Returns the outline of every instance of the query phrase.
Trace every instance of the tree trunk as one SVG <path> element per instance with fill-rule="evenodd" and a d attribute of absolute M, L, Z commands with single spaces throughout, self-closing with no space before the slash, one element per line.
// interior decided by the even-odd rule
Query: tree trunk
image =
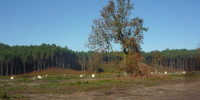
<path fill-rule="evenodd" d="M 36 69 L 36 65 L 34 60 L 34 72 Z"/>
<path fill-rule="evenodd" d="M 56 67 L 58 67 L 58 57 L 54 57 L 56 58 Z"/>
<path fill-rule="evenodd" d="M 59 66 L 62 67 L 62 60 L 60 56 L 59 59 Z"/>
<path fill-rule="evenodd" d="M 26 72 L 26 68 L 25 70 L 26 65 L 25 67 L 25 61 L 23 62 L 24 70 L 24 75 Z"/>
<path fill-rule="evenodd" d="M 44 69 L 46 69 L 46 59 L 44 62 Z"/>
<path fill-rule="evenodd" d="M 83 72 L 83 65 L 81 63 L 81 69 Z"/>
<path fill-rule="evenodd" d="M 53 60 L 54 62 L 53 58 L 53 54 L 52 57 L 52 68 L 53 66 Z"/>
<path fill-rule="evenodd" d="M 40 69 L 39 60 L 37 60 L 37 69 L 39 72 Z"/>
<path fill-rule="evenodd" d="M 2 60 L 1 67 L 1 76 L 3 76 L 3 64 L 4 62 Z"/>
<path fill-rule="evenodd" d="M 8 66 L 8 62 L 7 61 L 7 65 L 6 70 L 7 68 L 6 72 L 6 76 L 8 76 L 8 70 L 9 70 Z"/>
<path fill-rule="evenodd" d="M 42 64 L 43 66 L 43 61 L 41 59 L 40 63 L 40 67 L 41 71 L 43 68 Z"/>
<path fill-rule="evenodd" d="M 65 67 L 65 63 L 63 61 L 63 69 Z"/>
<path fill-rule="evenodd" d="M 48 69 L 50 66 L 50 61 L 48 57 Z"/>
<path fill-rule="evenodd" d="M 14 62 L 12 62 L 11 69 L 11 77 L 13 74 L 13 70 Z"/>
<path fill-rule="evenodd" d="M 17 72 L 16 65 L 14 65 L 15 69 L 15 75 L 17 75 Z"/>

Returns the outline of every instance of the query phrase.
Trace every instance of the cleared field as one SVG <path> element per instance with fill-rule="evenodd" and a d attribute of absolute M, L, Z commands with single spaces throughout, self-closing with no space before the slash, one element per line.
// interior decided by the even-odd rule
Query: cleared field
<path fill-rule="evenodd" d="M 0 77 L 0 95 L 1 99 L 33 99 L 37 100 L 56 99 L 63 99 L 72 100 L 70 99 L 81 100 L 105 99 L 118 100 L 134 99 L 143 100 L 156 100 L 154 99 L 161 100 L 187 100 L 189 99 L 196 100 L 200 99 L 199 92 L 200 94 L 200 74 L 199 72 L 184 74 L 157 75 L 153 76 L 154 77 L 148 79 L 128 77 L 121 75 L 110 73 L 96 74 L 96 78 L 92 78 L 90 72 L 70 71 L 67 75 L 67 70 L 62 70 L 59 75 L 58 73 L 61 69 L 49 69 L 44 71 L 31 73 L 26 75 L 21 76 L 17 76 L 12 80 L 8 77 Z M 37 75 L 42 75 L 42 79 L 37 79 Z M 81 79 L 80 74 L 84 75 Z M 55 71 L 51 73 L 52 70 Z"/>

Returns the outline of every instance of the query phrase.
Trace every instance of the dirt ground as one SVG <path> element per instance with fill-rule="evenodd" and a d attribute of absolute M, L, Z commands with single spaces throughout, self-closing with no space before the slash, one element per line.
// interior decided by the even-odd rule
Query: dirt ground
<path fill-rule="evenodd" d="M 0 98 L 4 90 L 6 94 L 11 100 L 30 100 L 28 99 L 35 100 L 200 100 L 200 72 L 195 73 L 182 75 L 183 74 L 177 74 L 168 75 L 166 78 L 165 75 L 157 75 L 165 78 L 141 79 L 128 77 L 122 76 L 124 77 L 108 76 L 99 76 L 94 78 L 88 77 L 81 78 L 76 75 L 76 77 L 72 76 L 49 76 L 41 80 L 36 79 L 32 79 L 33 75 L 29 78 L 25 77 L 17 77 L 13 80 L 10 80 L 9 77 L 1 78 L 0 81 Z"/>
<path fill-rule="evenodd" d="M 29 94 L 30 97 L 35 100 L 79 100 L 200 100 L 200 81 L 170 81 L 172 82 L 161 83 L 158 85 L 147 87 L 131 87 L 126 89 L 120 88 L 113 88 L 106 90 L 101 91 L 97 91 L 93 90 L 88 92 L 80 92 L 72 94 L 49 94 L 41 95 Z"/>

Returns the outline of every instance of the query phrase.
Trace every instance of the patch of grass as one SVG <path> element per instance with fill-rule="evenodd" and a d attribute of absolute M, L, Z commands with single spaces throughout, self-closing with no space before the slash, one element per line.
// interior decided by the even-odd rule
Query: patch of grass
<path fill-rule="evenodd" d="M 135 85 L 139 84 L 135 81 L 133 80 L 132 79 L 131 84 Z M 120 80 L 120 82 L 121 82 L 121 81 Z"/>
<path fill-rule="evenodd" d="M 19 82 L 23 82 L 28 83 L 26 82 L 31 82 L 33 81 L 27 78 L 22 78 L 17 81 Z"/>
<path fill-rule="evenodd" d="M 89 84 L 89 82 L 88 81 L 84 81 L 81 83 L 85 84 Z"/>
<path fill-rule="evenodd" d="M 175 74 L 167 75 L 173 78 L 174 79 L 181 79 L 185 80 L 186 78 L 186 80 L 190 79 L 188 80 L 193 79 L 200 79 L 200 73 L 190 72 L 191 73 L 181 74 Z"/>
<path fill-rule="evenodd" d="M 24 100 L 29 100 L 31 98 L 27 96 L 23 96 L 22 94 L 15 94 L 17 95 L 10 96 L 10 100 L 11 99 Z"/>
<path fill-rule="evenodd" d="M 176 77 L 184 77 L 186 75 L 182 74 L 171 74 L 167 76 Z"/>
<path fill-rule="evenodd" d="M 34 76 L 28 75 L 22 75 L 20 76 L 16 77 L 18 78 L 32 78 Z"/>
<path fill-rule="evenodd" d="M 5 100 L 9 99 L 9 98 L 5 92 L 6 91 L 2 91 L 0 94 L 0 99 Z"/>
<path fill-rule="evenodd" d="M 52 82 L 45 84 L 41 84 L 40 83 L 39 88 L 48 89 L 55 89 L 53 90 L 57 89 L 60 90 L 58 89 L 70 88 L 83 91 L 98 89 L 108 88 L 114 86 L 112 85 L 116 85 L 117 82 L 116 82 L 112 80 L 95 80 L 91 81 L 82 81 L 66 82 L 60 82 L 58 81 Z"/>
<path fill-rule="evenodd" d="M 117 74 L 117 77 L 122 77 L 124 75 L 120 74 Z"/>
<path fill-rule="evenodd" d="M 11 98 L 22 98 L 24 97 L 20 94 L 16 94 L 16 95 L 11 96 Z"/>
<path fill-rule="evenodd" d="M 56 88 L 64 85 L 62 84 L 64 83 L 56 82 L 50 82 L 52 83 L 44 84 L 40 84 L 40 88 Z"/>
<path fill-rule="evenodd" d="M 0 85 L 1 84 L 7 83 L 4 81 L 0 81 Z"/>
<path fill-rule="evenodd" d="M 149 80 L 154 81 L 160 81 L 165 80 L 163 78 L 155 77 L 156 78 L 152 78 Z"/>
<path fill-rule="evenodd" d="M 0 76 L 0 79 L 10 79 L 10 76 Z"/>
<path fill-rule="evenodd" d="M 19 85 L 21 86 L 17 86 L 6 88 L 8 91 L 13 91 L 24 90 L 24 91 L 29 87 L 25 86 L 23 86 Z"/>
<path fill-rule="evenodd" d="M 73 84 L 80 85 L 81 83 L 81 81 L 77 81 Z"/>
<path fill-rule="evenodd" d="M 154 86 L 158 85 L 158 83 L 147 81 L 149 82 L 145 82 L 144 85 L 145 86 L 147 87 Z"/>
<path fill-rule="evenodd" d="M 72 83 L 71 81 L 71 85 L 75 87 L 80 90 L 85 91 L 91 90 L 104 89 L 108 89 L 116 85 L 118 83 L 116 82 L 115 81 L 106 79 L 107 80 L 100 80 L 86 81 L 80 81 L 74 82 Z"/>
<path fill-rule="evenodd" d="M 75 79 L 79 79 L 79 77 L 74 75 L 70 75 L 66 76 L 49 76 L 43 79 L 48 80 L 64 80 Z"/>

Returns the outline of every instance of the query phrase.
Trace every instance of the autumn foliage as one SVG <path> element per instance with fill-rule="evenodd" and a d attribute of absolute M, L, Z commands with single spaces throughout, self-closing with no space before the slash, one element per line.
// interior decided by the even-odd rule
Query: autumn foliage
<path fill-rule="evenodd" d="M 126 56 L 125 63 L 126 64 L 127 64 L 125 68 L 126 72 L 135 77 L 149 77 L 150 75 L 150 71 L 149 67 L 142 63 L 143 57 L 142 58 L 141 54 L 137 53 L 133 53 L 135 52 L 131 53 L 131 54 Z"/>
<path fill-rule="evenodd" d="M 140 45 L 143 41 L 143 32 L 146 32 L 148 29 L 144 27 L 143 26 L 144 21 L 138 17 L 132 19 L 130 18 L 131 12 L 134 8 L 133 5 L 130 0 L 119 0 L 115 3 L 114 1 L 110 0 L 107 6 L 102 9 L 101 12 L 101 16 L 99 19 L 95 19 L 93 24 L 92 27 L 92 31 L 88 39 L 88 46 L 89 48 L 94 50 L 97 52 L 107 52 L 112 51 L 112 44 L 120 44 L 122 48 L 122 50 L 125 56 L 125 61 L 124 68 L 126 65 L 126 71 L 130 74 L 138 75 L 142 75 L 142 73 L 138 64 L 139 63 L 141 62 L 141 58 L 140 49 L 141 51 Z"/>

